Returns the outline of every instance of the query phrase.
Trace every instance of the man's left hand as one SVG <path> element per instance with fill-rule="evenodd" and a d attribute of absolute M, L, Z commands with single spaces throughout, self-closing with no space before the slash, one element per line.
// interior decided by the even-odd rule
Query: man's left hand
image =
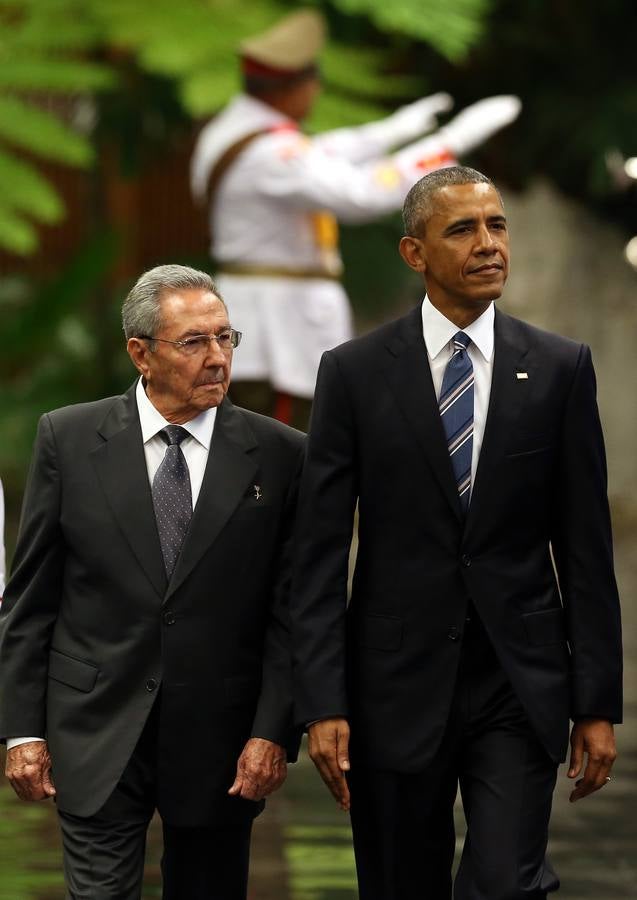
<path fill-rule="evenodd" d="M 276 743 L 260 738 L 251 738 L 246 744 L 238 760 L 236 778 L 228 793 L 248 800 L 259 801 L 279 788 L 285 780 L 287 773 L 287 762 L 285 749 Z"/>
<path fill-rule="evenodd" d="M 583 777 L 576 784 L 570 795 L 570 802 L 574 802 L 600 789 L 610 780 L 610 772 L 616 757 L 616 749 L 613 725 L 609 721 L 600 719 L 583 719 L 574 723 L 571 733 L 571 754 L 568 773 L 568 778 L 577 778 L 581 772 L 584 761 L 584 753 L 588 754 Z"/>

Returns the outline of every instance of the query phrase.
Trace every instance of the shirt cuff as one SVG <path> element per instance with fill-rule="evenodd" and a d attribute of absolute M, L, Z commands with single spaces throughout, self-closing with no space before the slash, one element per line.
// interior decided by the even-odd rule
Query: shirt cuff
<path fill-rule="evenodd" d="M 22 744 L 30 742 L 37 742 L 44 741 L 44 739 L 40 737 L 16 737 L 12 738 L 7 738 L 6 740 L 7 752 L 14 748 Z"/>

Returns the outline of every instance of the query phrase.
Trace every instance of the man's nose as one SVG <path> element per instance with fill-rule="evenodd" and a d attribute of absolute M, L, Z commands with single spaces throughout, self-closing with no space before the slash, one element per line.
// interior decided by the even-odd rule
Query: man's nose
<path fill-rule="evenodd" d="M 489 253 L 495 251 L 498 247 L 497 236 L 495 236 L 486 224 L 477 230 L 477 251 Z"/>
<path fill-rule="evenodd" d="M 221 348 L 217 339 L 212 338 L 209 342 L 205 358 L 205 364 L 209 366 L 217 366 L 222 364 L 226 360 L 226 355 Z"/>

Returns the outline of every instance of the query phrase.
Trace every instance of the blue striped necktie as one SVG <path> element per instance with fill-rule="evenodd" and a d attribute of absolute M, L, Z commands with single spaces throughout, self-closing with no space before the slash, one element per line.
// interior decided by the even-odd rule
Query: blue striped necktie
<path fill-rule="evenodd" d="M 439 401 L 439 408 L 462 508 L 465 513 L 468 509 L 471 485 L 471 468 L 473 443 L 474 395 L 474 379 L 472 363 L 467 350 L 471 340 L 464 332 L 460 331 L 453 338 L 454 352 L 445 370 Z"/>

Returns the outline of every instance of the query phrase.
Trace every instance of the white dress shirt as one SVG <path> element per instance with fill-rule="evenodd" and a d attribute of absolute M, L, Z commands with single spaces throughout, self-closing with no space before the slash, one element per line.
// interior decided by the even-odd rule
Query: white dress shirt
<path fill-rule="evenodd" d="M 474 483 L 484 432 L 490 396 L 494 355 L 494 323 L 495 313 L 493 302 L 479 318 L 469 325 L 461 329 L 438 311 L 425 295 L 422 306 L 423 332 L 436 396 L 439 400 L 445 369 L 454 351 L 453 337 L 461 330 L 472 340 L 467 350 L 473 364 L 474 378 L 474 409 L 473 442 L 471 473 L 471 490 Z"/>
<path fill-rule="evenodd" d="M 196 504 L 201 488 L 208 457 L 216 416 L 216 408 L 210 408 L 181 426 L 190 433 L 180 445 L 188 466 L 190 477 L 193 508 Z M 159 434 L 162 429 L 170 424 L 153 405 L 147 396 L 140 377 L 136 390 L 136 400 L 139 416 L 149 481 L 152 489 L 152 481 L 164 457 L 167 446 Z M 42 741 L 43 737 L 16 737 L 7 739 L 8 750 L 21 744 L 33 741 Z"/>

